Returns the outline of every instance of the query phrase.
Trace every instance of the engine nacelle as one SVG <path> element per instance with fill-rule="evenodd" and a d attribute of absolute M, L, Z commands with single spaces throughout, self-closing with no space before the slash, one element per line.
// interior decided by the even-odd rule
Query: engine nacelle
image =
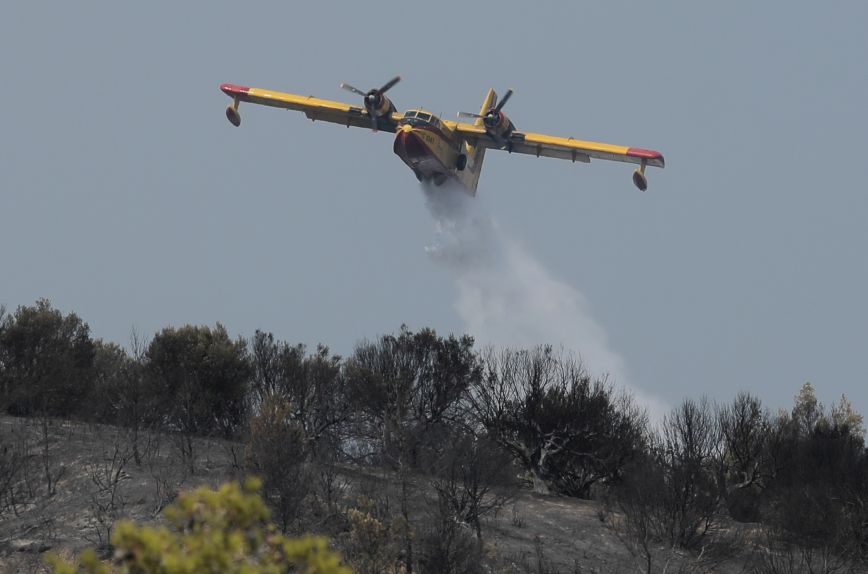
<path fill-rule="evenodd" d="M 396 107 L 384 93 L 372 91 L 366 98 L 366 107 L 371 114 L 375 117 L 381 117 L 390 115 L 396 111 Z"/>
<path fill-rule="evenodd" d="M 380 88 L 375 88 L 365 92 L 345 83 L 341 83 L 340 87 L 357 95 L 363 96 L 363 104 L 372 122 L 372 127 L 373 131 L 377 131 L 378 124 L 377 119 L 382 117 L 387 116 L 396 111 L 394 104 L 385 96 L 385 92 L 392 88 L 392 87 L 401 80 L 400 76 L 396 76 L 390 80 Z"/>
<path fill-rule="evenodd" d="M 511 134 L 515 130 L 515 126 L 509 118 L 502 112 L 492 107 L 483 117 L 483 125 L 490 136 L 497 141 L 503 142 L 508 139 Z"/>

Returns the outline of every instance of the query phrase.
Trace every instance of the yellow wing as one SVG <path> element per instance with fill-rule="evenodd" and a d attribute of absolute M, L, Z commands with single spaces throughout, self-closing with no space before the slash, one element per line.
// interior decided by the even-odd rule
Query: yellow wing
<path fill-rule="evenodd" d="M 221 84 L 220 89 L 235 101 L 234 105 L 227 109 L 227 116 L 232 123 L 236 125 L 240 124 L 237 108 L 239 102 L 245 102 L 300 111 L 313 120 L 320 120 L 350 126 L 368 128 L 372 127 L 371 117 L 365 108 L 340 102 L 281 92 L 231 84 Z M 395 133 L 400 114 L 391 113 L 377 118 L 377 129 Z"/>
<path fill-rule="evenodd" d="M 450 122 L 456 132 L 471 140 L 475 140 L 490 149 L 502 149 L 512 152 L 589 163 L 591 158 L 637 164 L 663 168 L 665 163 L 662 153 L 653 150 L 566 138 L 528 132 L 514 131 L 500 143 L 488 134 L 483 126 L 460 122 Z"/>

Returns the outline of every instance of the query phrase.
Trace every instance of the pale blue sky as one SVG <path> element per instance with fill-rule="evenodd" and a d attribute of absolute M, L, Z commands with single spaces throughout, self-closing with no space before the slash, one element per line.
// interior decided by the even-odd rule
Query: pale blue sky
<path fill-rule="evenodd" d="M 451 118 L 457 110 L 476 111 L 487 87 L 517 91 L 506 109 L 517 128 L 661 150 L 669 167 L 650 171 L 650 191 L 641 195 L 631 184 L 629 166 L 599 162 L 585 165 L 489 152 L 478 192 L 483 208 L 552 278 L 581 293 L 610 350 L 622 358 L 632 385 L 669 403 L 706 393 L 722 401 L 747 388 L 775 407 L 788 406 L 802 382 L 811 380 L 826 403 L 847 392 L 860 412 L 868 413 L 868 241 L 865 151 L 868 147 L 868 3 L 539 2 L 323 3 L 15 2 L 5 5 L 0 18 L 0 91 L 5 115 L 0 126 L 0 302 L 11 308 L 43 297 L 89 321 L 94 335 L 126 344 L 132 326 L 147 335 L 170 324 L 223 322 L 231 332 L 248 336 L 259 327 L 290 341 L 323 342 L 346 354 L 357 340 L 396 330 L 402 324 L 463 332 L 455 278 L 425 254 L 434 226 L 414 176 L 392 152 L 392 136 L 310 122 L 298 113 L 242 105 L 242 128 L 227 124 L 219 83 L 230 82 L 352 101 L 339 82 L 370 88 L 399 73 L 404 79 L 389 93 L 400 108 L 423 106 Z"/>

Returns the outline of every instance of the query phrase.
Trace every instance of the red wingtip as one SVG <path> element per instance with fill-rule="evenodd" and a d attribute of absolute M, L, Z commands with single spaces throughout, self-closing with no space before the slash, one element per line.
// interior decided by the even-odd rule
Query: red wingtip
<path fill-rule="evenodd" d="M 245 94 L 249 92 L 250 88 L 246 86 L 244 86 L 228 83 L 224 83 L 220 85 L 221 91 L 230 96 L 234 96 L 240 94 Z"/>
<path fill-rule="evenodd" d="M 638 157 L 646 159 L 662 159 L 662 154 L 656 151 L 640 148 L 632 147 L 628 149 L 627 154 L 634 157 Z"/>
<path fill-rule="evenodd" d="M 660 152 L 653 150 L 632 147 L 627 150 L 627 155 L 630 156 L 653 161 L 659 161 L 661 168 L 665 163 L 663 156 Z"/>

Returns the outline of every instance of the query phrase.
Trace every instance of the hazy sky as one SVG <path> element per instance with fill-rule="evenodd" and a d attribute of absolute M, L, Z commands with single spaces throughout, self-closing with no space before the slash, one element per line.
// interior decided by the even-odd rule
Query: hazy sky
<path fill-rule="evenodd" d="M 127 344 L 132 326 L 147 336 L 168 325 L 224 323 L 232 333 L 249 336 L 259 327 L 291 342 L 324 342 L 345 355 L 359 339 L 395 331 L 402 325 L 476 334 L 484 343 L 550 342 L 581 353 L 591 366 L 667 405 L 704 394 L 727 401 L 740 389 L 752 390 L 773 408 L 789 406 L 801 383 L 810 379 L 826 404 L 846 392 L 860 412 L 868 414 L 868 188 L 864 158 L 868 143 L 868 3 L 854 2 L 453 2 L 198 2 L 10 2 L 0 16 L 0 96 L 5 114 L 0 125 L 0 302 L 11 308 L 47 297 L 62 311 L 75 311 L 89 323 L 95 336 Z M 355 102 L 337 86 L 343 81 L 368 89 L 397 74 L 404 78 L 389 94 L 400 108 L 422 106 L 451 119 L 458 110 L 476 111 L 488 87 L 516 90 L 506 110 L 519 129 L 662 150 L 667 169 L 649 169 L 650 190 L 643 195 L 632 186 L 628 165 L 598 162 L 587 165 L 489 151 L 473 209 L 494 259 L 453 261 L 437 254 L 451 232 L 392 149 L 392 135 L 309 121 L 300 113 L 241 105 L 242 128 L 231 127 L 222 113 L 229 101 L 217 86 L 230 82 Z"/>

